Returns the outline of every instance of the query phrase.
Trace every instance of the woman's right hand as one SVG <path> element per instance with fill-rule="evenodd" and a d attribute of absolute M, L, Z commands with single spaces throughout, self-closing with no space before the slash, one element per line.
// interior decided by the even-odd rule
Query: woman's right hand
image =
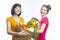
<path fill-rule="evenodd" d="M 21 35 L 26 36 L 30 34 L 26 31 L 24 30 L 23 30 L 17 34 Z"/>

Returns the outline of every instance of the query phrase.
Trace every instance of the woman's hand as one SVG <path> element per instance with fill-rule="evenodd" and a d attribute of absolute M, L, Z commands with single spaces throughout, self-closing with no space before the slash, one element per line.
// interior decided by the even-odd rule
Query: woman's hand
<path fill-rule="evenodd" d="M 28 31 L 24 30 L 23 30 L 17 34 L 25 36 L 30 35 L 30 33 Z"/>

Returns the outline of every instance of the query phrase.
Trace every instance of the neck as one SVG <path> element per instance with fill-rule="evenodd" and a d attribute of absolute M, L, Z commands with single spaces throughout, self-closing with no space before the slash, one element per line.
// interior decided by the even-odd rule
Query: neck
<path fill-rule="evenodd" d="M 13 17 L 18 17 L 18 15 L 14 14 Z"/>
<path fill-rule="evenodd" d="M 43 18 L 47 16 L 44 15 L 40 18 Z"/>

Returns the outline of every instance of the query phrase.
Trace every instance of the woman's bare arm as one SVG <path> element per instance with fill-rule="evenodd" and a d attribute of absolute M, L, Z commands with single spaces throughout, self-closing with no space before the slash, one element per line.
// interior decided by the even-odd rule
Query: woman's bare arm
<path fill-rule="evenodd" d="M 13 32 L 11 29 L 11 24 L 8 20 L 7 25 L 7 33 L 11 35 L 16 35 L 20 36 L 24 35 L 22 36 L 26 35 L 28 35 L 22 31 L 25 31 L 23 30 L 20 32 Z"/>
<path fill-rule="evenodd" d="M 37 33 L 42 33 L 44 31 L 46 24 L 44 22 L 41 26 L 41 27 L 38 31 L 37 29 Z"/>
<path fill-rule="evenodd" d="M 7 33 L 11 35 L 20 35 L 16 32 L 13 32 L 11 29 L 11 23 L 9 22 L 7 22 Z"/>

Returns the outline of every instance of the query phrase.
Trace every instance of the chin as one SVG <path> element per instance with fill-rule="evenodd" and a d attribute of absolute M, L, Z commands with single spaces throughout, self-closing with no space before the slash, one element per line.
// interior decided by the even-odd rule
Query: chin
<path fill-rule="evenodd" d="M 43 16 L 45 14 L 40 14 Z"/>

